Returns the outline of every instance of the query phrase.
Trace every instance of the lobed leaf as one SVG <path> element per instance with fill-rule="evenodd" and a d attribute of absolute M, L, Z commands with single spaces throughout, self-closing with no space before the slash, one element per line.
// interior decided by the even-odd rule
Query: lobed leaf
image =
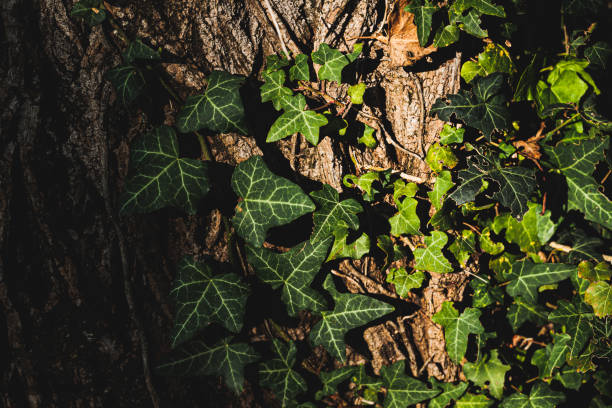
<path fill-rule="evenodd" d="M 458 364 L 464 356 L 467 348 L 469 333 L 480 334 L 484 333 L 484 329 L 479 320 L 481 314 L 480 310 L 472 308 L 466 308 L 460 316 L 458 311 L 453 307 L 453 302 L 445 301 L 440 310 L 431 318 L 434 322 L 444 327 L 444 331 L 447 351 L 451 360 Z"/>

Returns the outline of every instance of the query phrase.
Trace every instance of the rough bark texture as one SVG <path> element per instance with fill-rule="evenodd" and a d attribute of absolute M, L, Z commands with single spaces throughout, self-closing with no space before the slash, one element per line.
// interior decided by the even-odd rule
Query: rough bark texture
<path fill-rule="evenodd" d="M 127 172 L 130 141 L 154 125 L 173 122 L 176 105 L 127 109 L 120 107 L 103 73 L 120 61 L 120 42 L 109 27 L 88 27 L 69 16 L 73 0 L 3 0 L 0 11 L 0 103 L 3 108 L 0 118 L 0 301 L 6 336 L 2 336 L 3 366 L 1 397 L 5 407 L 218 406 L 210 401 L 231 400 L 217 379 L 177 379 L 154 376 L 149 370 L 167 350 L 173 312 L 167 296 L 180 256 L 209 254 L 222 261 L 229 258 L 219 210 L 204 216 L 187 216 L 170 209 L 148 215 L 118 218 L 117 199 Z M 216 68 L 256 79 L 266 56 L 281 49 L 269 15 L 274 12 L 289 50 L 308 53 L 323 42 L 348 50 L 358 36 L 372 34 L 383 24 L 384 0 L 270 0 L 273 12 L 257 0 L 219 0 L 206 2 L 191 0 L 131 0 L 115 4 L 115 13 L 129 37 L 140 37 L 151 45 L 162 47 L 170 62 L 163 65 L 170 83 L 184 96 L 203 89 L 205 74 Z M 326 182 L 340 190 L 342 174 L 364 172 L 370 167 L 390 167 L 430 181 L 427 165 L 395 145 L 417 152 L 435 140 L 443 124 L 424 114 L 437 98 L 458 88 L 459 56 L 448 52 L 432 54 L 433 60 L 409 68 L 395 67 L 385 59 L 389 52 L 384 43 L 366 47 L 366 57 L 354 70 L 371 89 L 366 96 L 366 111 L 385 125 L 378 133 L 379 148 L 365 152 L 328 136 L 315 148 L 298 138 L 267 146 L 263 141 L 270 121 L 258 120 L 251 135 L 226 134 L 209 138 L 216 161 L 233 165 L 263 151 L 276 159 L 269 164 L 276 172 L 286 172 L 292 167 L 307 180 Z M 364 339 L 376 358 L 374 367 L 408 357 L 413 371 L 426 363 L 425 372 L 443 380 L 455 380 L 458 371 L 445 354 L 441 329 L 429 320 L 445 300 L 460 300 L 466 283 L 463 273 L 432 277 L 421 296 L 402 301 L 418 314 L 367 329 Z M 365 260 L 361 282 L 367 291 L 380 294 L 384 278 L 374 260 Z M 266 394 L 248 384 L 239 404 L 256 407 Z M 245 98 L 257 101 L 256 88 L 245 90 Z M 339 96 L 345 89 L 329 87 L 328 92 Z M 350 361 L 363 359 L 356 351 Z"/>

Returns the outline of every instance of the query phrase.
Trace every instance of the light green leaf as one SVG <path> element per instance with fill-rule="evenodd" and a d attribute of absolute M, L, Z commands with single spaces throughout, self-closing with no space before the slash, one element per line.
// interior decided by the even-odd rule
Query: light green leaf
<path fill-rule="evenodd" d="M 306 101 L 304 95 L 298 94 L 283 100 L 283 106 L 284 112 L 272 125 L 268 133 L 266 141 L 271 142 L 280 140 L 295 133 L 301 133 L 311 144 L 317 146 L 319 139 L 319 129 L 328 123 L 327 117 L 312 110 L 305 110 L 306 106 Z"/>
<path fill-rule="evenodd" d="M 600 262 L 594 266 L 588 261 L 582 261 L 578 266 L 578 275 L 580 278 L 588 280 L 589 282 L 604 281 L 610 280 L 612 276 L 612 269 L 609 263 L 605 262 Z"/>
<path fill-rule="evenodd" d="M 508 214 L 503 214 L 496 217 L 492 225 L 492 229 L 496 234 L 500 234 L 506 228 L 505 236 L 508 242 L 517 244 L 523 252 L 530 253 L 536 253 L 540 248 L 544 244 L 550 239 L 556 230 L 556 226 L 551 220 L 551 215 L 550 211 L 546 211 L 544 215 L 541 215 L 542 209 L 541 205 L 529 202 L 527 205 L 529 209 L 524 215 L 521 221 L 518 221 Z"/>
<path fill-rule="evenodd" d="M 568 210 L 576 209 L 582 212 L 586 219 L 601 224 L 612 231 L 612 201 L 599 191 L 599 185 L 591 175 L 599 161 L 604 160 L 604 152 L 608 150 L 609 136 L 605 137 L 591 140 L 583 140 L 579 144 L 563 145 L 552 147 L 544 147 L 545 152 L 551 160 L 554 166 L 558 168 L 566 178 L 568 186 Z"/>
<path fill-rule="evenodd" d="M 464 394 L 468 386 L 468 382 L 461 382 L 457 384 L 443 382 L 437 381 L 434 377 L 430 377 L 429 380 L 432 385 L 434 389 L 442 389 L 442 393 L 435 397 L 430 400 L 428 404 L 428 408 L 444 408 L 448 406 L 451 402 L 456 401 Z"/>
<path fill-rule="evenodd" d="M 298 245 L 287 252 L 280 254 L 264 248 L 258 248 L 246 245 L 247 260 L 253 267 L 257 275 L 262 281 L 271 285 L 273 289 L 282 288 L 281 300 L 287 305 L 288 315 L 295 316 L 300 311 L 305 309 L 317 312 L 323 310 L 327 307 L 327 303 L 321 294 L 310 287 L 313 280 L 319 271 L 324 260 L 332 240 L 331 235 L 316 242 L 308 241 Z"/>
<path fill-rule="evenodd" d="M 556 81 L 552 84 L 550 89 L 560 103 L 578 103 L 588 89 L 588 85 L 584 82 L 576 72 L 565 70 L 558 77 Z"/>
<path fill-rule="evenodd" d="M 124 61 L 129 64 L 134 62 L 138 60 L 150 61 L 159 60 L 161 59 L 160 51 L 155 50 L 144 44 L 141 40 L 137 38 L 133 41 L 131 41 L 126 50 L 122 54 Z"/>
<path fill-rule="evenodd" d="M 352 85 L 348 87 L 347 93 L 350 99 L 353 104 L 363 104 L 363 96 L 366 89 L 366 84 L 364 83 L 357 83 L 359 84 Z"/>
<path fill-rule="evenodd" d="M 283 408 L 296 405 L 294 399 L 296 395 L 307 391 L 307 386 L 305 380 L 292 368 L 296 361 L 296 345 L 292 342 L 286 344 L 277 339 L 272 339 L 272 347 L 278 358 L 266 361 L 260 364 L 258 374 L 261 385 L 272 390 Z"/>
<path fill-rule="evenodd" d="M 487 408 L 491 406 L 494 402 L 482 394 L 475 394 L 467 393 L 460 399 L 456 403 L 455 408 Z"/>
<path fill-rule="evenodd" d="M 434 14 L 439 8 L 428 0 L 414 0 L 405 7 L 405 10 L 414 14 L 414 22 L 417 27 L 417 36 L 421 47 L 425 47 L 431 31 L 433 13 Z"/>
<path fill-rule="evenodd" d="M 468 158 L 468 167 L 464 170 L 459 171 L 459 178 L 462 182 L 449 196 L 459 205 L 472 201 L 480 191 L 484 180 L 494 180 L 499 186 L 499 190 L 493 194 L 492 198 L 511 210 L 514 217 L 523 215 L 528 209 L 527 203 L 536 185 L 533 170 L 522 167 L 504 167 L 497 157 L 490 155 L 475 155 Z"/>
<path fill-rule="evenodd" d="M 393 196 L 395 204 L 398 209 L 398 213 L 388 219 L 391 229 L 391 235 L 398 236 L 405 234 L 415 235 L 420 234 L 420 220 L 416 214 L 417 200 L 413 198 L 419 187 L 414 183 L 405 183 L 399 179 L 394 184 L 394 191 Z"/>
<path fill-rule="evenodd" d="M 468 83 L 477 75 L 484 77 L 498 72 L 511 75 L 516 71 L 516 69 L 509 53 L 503 46 L 495 43 L 489 43 L 478 56 L 478 62 L 469 61 L 464 64 L 461 71 L 461 75 Z"/>
<path fill-rule="evenodd" d="M 597 282 L 594 282 L 590 284 L 585 293 L 585 302 L 593 307 L 594 312 L 596 316 L 601 318 L 612 315 L 612 288 L 609 283 L 601 281 Z"/>
<path fill-rule="evenodd" d="M 593 319 L 593 314 L 589 307 L 576 296 L 571 303 L 566 300 L 559 301 L 557 308 L 548 315 L 548 319 L 554 323 L 560 329 L 565 326 L 565 331 L 571 336 L 571 342 L 568 344 L 570 353 L 568 358 L 572 359 L 578 357 L 585 347 L 589 340 L 593 335 L 593 331 L 589 321 Z"/>
<path fill-rule="evenodd" d="M 480 310 L 472 308 L 466 308 L 460 316 L 458 311 L 453 307 L 453 302 L 445 301 L 440 310 L 431 318 L 434 322 L 444 327 L 445 338 L 447 351 L 451 360 L 458 364 L 464 356 L 467 348 L 469 333 L 480 334 L 484 333 L 484 329 L 479 320 L 481 314 Z"/>
<path fill-rule="evenodd" d="M 439 394 L 441 390 L 428 388 L 426 384 L 420 381 L 406 375 L 405 372 L 405 360 L 401 360 L 389 366 L 383 366 L 380 371 L 383 379 L 383 384 L 387 391 L 383 404 L 384 408 L 404 408 L 432 398 Z"/>
<path fill-rule="evenodd" d="M 465 128 L 457 128 L 448 124 L 444 124 L 443 129 L 440 134 L 440 143 L 444 145 L 455 143 L 463 143 L 463 139 L 465 132 Z"/>
<path fill-rule="evenodd" d="M 446 193 L 455 185 L 452 180 L 451 175 L 449 171 L 441 171 L 438 175 L 435 182 L 433 190 L 427 193 L 432 205 L 435 209 L 439 211 L 441 209 Z"/>
<path fill-rule="evenodd" d="M 515 263 L 509 276 L 511 281 L 506 288 L 507 293 L 513 297 L 523 296 L 526 301 L 533 303 L 537 302 L 538 287 L 555 283 L 570 277 L 570 275 L 576 271 L 576 265 L 544 263 L 536 264 L 528 260 L 523 260 Z"/>
<path fill-rule="evenodd" d="M 161 374 L 176 376 L 191 376 L 204 374 L 222 376 L 228 388 L 236 394 L 241 394 L 244 383 L 244 366 L 259 359 L 259 355 L 246 343 L 230 343 L 231 338 L 228 337 L 212 346 L 208 346 L 202 341 L 196 341 L 189 343 L 173 352 L 169 358 L 155 369 Z"/>
<path fill-rule="evenodd" d="M 318 204 L 319 208 L 313 215 L 314 225 L 314 230 L 310 241 L 316 242 L 333 234 L 334 230 L 339 226 L 340 221 L 344 221 L 349 228 L 356 230 L 359 228 L 359 219 L 355 214 L 362 212 L 363 208 L 355 199 L 349 199 L 340 201 L 338 192 L 330 185 L 324 184 L 322 190 L 311 192 L 310 195 L 314 201 Z"/>
<path fill-rule="evenodd" d="M 420 288 L 425 277 L 424 273 L 420 271 L 417 271 L 409 275 L 405 268 L 391 268 L 388 273 L 386 278 L 386 282 L 394 284 L 397 294 L 401 297 L 407 297 L 408 293 L 411 289 Z"/>
<path fill-rule="evenodd" d="M 120 214 L 151 212 L 167 206 L 172 206 L 180 208 L 191 214 L 195 213 L 198 201 L 209 191 L 209 181 L 205 165 L 202 161 L 178 157 L 178 142 L 174 130 L 167 126 L 161 126 L 138 139 L 132 144 L 130 164 L 132 174 L 128 179 L 123 193 L 120 197 Z"/>
<path fill-rule="evenodd" d="M 374 136 L 375 129 L 371 127 L 366 124 L 364 124 L 364 128 L 363 135 L 357 139 L 357 142 L 363 144 L 367 147 L 371 149 L 374 149 L 379 144 Z"/>
<path fill-rule="evenodd" d="M 435 172 L 438 173 L 442 171 L 443 167 L 446 167 L 450 169 L 454 168 L 458 164 L 458 159 L 453 153 L 451 148 L 443 146 L 436 142 L 430 146 L 425 159 L 430 168 Z"/>
<path fill-rule="evenodd" d="M 460 31 L 458 27 L 454 25 L 448 25 L 444 27 L 440 26 L 435 35 L 433 42 L 433 46 L 439 48 L 445 47 L 449 45 L 454 43 L 459 40 Z"/>
<path fill-rule="evenodd" d="M 504 244 L 500 242 L 494 242 L 491 237 L 491 230 L 487 227 L 482 230 L 480 237 L 479 238 L 479 244 L 481 249 L 485 252 L 492 255 L 496 255 L 502 253 L 505 248 Z"/>
<path fill-rule="evenodd" d="M 414 256 L 416 261 L 415 265 L 415 269 L 439 273 L 445 273 L 452 272 L 453 269 L 449 261 L 443 255 L 442 250 L 448 241 L 448 237 L 444 232 L 438 231 L 432 231 L 431 236 L 425 238 L 426 249 L 420 248 L 414 250 Z"/>
<path fill-rule="evenodd" d="M 493 1 L 489 0 L 456 0 L 451 7 L 453 13 L 460 14 L 464 11 L 472 7 L 482 14 L 492 15 L 498 17 L 505 17 L 506 15 L 503 7 L 501 6 L 495 5 Z"/>
<path fill-rule="evenodd" d="M 554 391 L 553 392 L 547 384 L 540 382 L 533 387 L 529 396 L 519 393 L 515 393 L 504 399 L 500 407 L 501 408 L 556 408 L 561 402 L 565 401 L 565 397 L 563 393 Z"/>
<path fill-rule="evenodd" d="M 502 363 L 499 359 L 497 350 L 491 350 L 489 358 L 482 357 L 477 363 L 465 363 L 463 369 L 467 379 L 484 389 L 488 385 L 490 394 L 497 399 L 501 399 L 502 398 L 506 372 L 510 370 L 510 366 Z"/>
<path fill-rule="evenodd" d="M 546 310 L 541 306 L 537 304 L 533 304 L 526 302 L 520 297 L 516 297 L 513 304 L 509 308 L 506 316 L 514 331 L 516 332 L 524 322 L 529 321 L 533 322 L 539 325 L 544 323 L 547 319 Z"/>
<path fill-rule="evenodd" d="M 212 322 L 218 323 L 232 332 L 239 332 L 242 328 L 246 302 L 249 291 L 248 287 L 236 273 L 229 273 L 214 275 L 211 268 L 208 264 L 196 261 L 191 257 L 183 257 L 178 266 L 178 275 L 174 282 L 170 295 L 174 299 L 176 310 L 171 346 L 174 347 L 190 339 L 200 330 Z"/>
<path fill-rule="evenodd" d="M 348 187 L 357 187 L 363 191 L 369 196 L 373 196 L 372 184 L 376 181 L 379 181 L 379 172 L 368 172 L 358 177 L 354 175 L 350 174 L 344 176 L 343 180 L 343 184 Z"/>
<path fill-rule="evenodd" d="M 478 76 L 484 77 L 486 74 L 483 67 L 477 62 L 469 60 L 462 65 L 460 74 L 463 79 L 468 83 Z"/>
<path fill-rule="evenodd" d="M 347 243 L 348 235 L 349 233 L 347 224 L 343 221 L 339 221 L 338 225 L 333 232 L 334 240 L 333 244 L 326 262 L 341 258 L 346 258 L 359 259 L 361 258 L 370 251 L 370 241 L 368 235 L 362 232 L 361 236 L 351 243 Z"/>
<path fill-rule="evenodd" d="M 360 368 L 361 367 L 355 366 L 347 366 L 328 372 L 320 372 L 320 379 L 323 384 L 323 389 L 316 392 L 315 398 L 319 400 L 326 396 L 331 395 L 337 392 L 336 388 L 339 384 L 348 379 L 351 378 L 357 374 Z"/>
<path fill-rule="evenodd" d="M 486 307 L 497 302 L 502 303 L 503 299 L 503 291 L 501 287 L 492 286 L 489 282 L 485 282 L 480 279 L 472 279 L 469 285 L 473 289 L 472 302 L 473 307 L 481 309 Z"/>
<path fill-rule="evenodd" d="M 346 361 L 344 334 L 349 330 L 366 324 L 373 320 L 393 311 L 395 309 L 388 304 L 367 296 L 347 293 L 339 293 L 335 288 L 332 276 L 328 275 L 325 280 L 323 286 L 331 295 L 335 304 L 333 310 L 321 312 L 322 319 L 315 325 L 310 333 L 309 338 L 311 342 L 314 346 L 321 345 L 334 357 L 343 363 Z"/>
<path fill-rule="evenodd" d="M 123 64 L 113 68 L 106 73 L 106 77 L 111 83 L 117 91 L 117 95 L 123 105 L 128 105 L 137 98 L 145 87 L 146 83 L 140 71 L 133 64 Z"/>
<path fill-rule="evenodd" d="M 491 134 L 495 131 L 503 131 L 509 127 L 509 112 L 506 105 L 506 99 L 502 92 L 504 81 L 502 73 L 495 73 L 486 77 L 475 79 L 472 84 L 472 93 L 462 89 L 458 94 L 451 94 L 437 100 L 431 108 L 431 115 L 436 114 L 442 120 L 448 122 L 453 114 L 466 124 L 482 131 L 487 140 L 491 141 Z"/>
<path fill-rule="evenodd" d="M 73 6 L 70 16 L 83 19 L 90 27 L 100 24 L 106 19 L 106 11 L 102 8 L 103 6 L 101 0 L 81 0 Z"/>
<path fill-rule="evenodd" d="M 335 81 L 341 84 L 341 73 L 344 68 L 358 57 L 362 50 L 363 44 L 357 42 L 353 47 L 353 52 L 349 54 L 344 54 L 337 50 L 332 48 L 327 43 L 322 43 L 317 51 L 312 52 L 311 56 L 313 63 L 321 65 L 318 71 L 318 76 L 319 80 L 326 80 Z"/>
<path fill-rule="evenodd" d="M 284 107 L 287 102 L 287 99 L 293 96 L 293 92 L 288 88 L 284 86 L 285 80 L 285 71 L 280 70 L 262 74 L 265 82 L 260 88 L 261 98 L 262 102 L 272 101 L 275 109 L 279 110 Z"/>
<path fill-rule="evenodd" d="M 298 54 L 295 58 L 295 62 L 293 66 L 289 70 L 290 79 L 293 81 L 303 80 L 304 81 L 310 81 L 310 73 L 308 63 L 308 56 L 304 54 Z"/>
<path fill-rule="evenodd" d="M 449 247 L 449 249 L 454 256 L 458 263 L 463 267 L 465 267 L 467 262 L 471 255 L 476 253 L 476 248 L 475 233 L 471 230 L 462 230 L 461 235 L 457 237 Z"/>
<path fill-rule="evenodd" d="M 232 222 L 238 234 L 250 244 L 258 247 L 263 244 L 268 229 L 272 227 L 287 224 L 303 215 L 315 210 L 315 205 L 299 186 L 282 177 L 277 176 L 268 169 L 261 156 L 254 156 L 236 166 L 232 178 L 232 188 L 242 200 L 238 203 Z"/>
<path fill-rule="evenodd" d="M 265 74 L 273 72 L 282 69 L 290 64 L 289 60 L 283 56 L 280 56 L 276 54 L 266 56 L 266 67 L 263 72 Z"/>
<path fill-rule="evenodd" d="M 183 133 L 187 133 L 204 129 L 208 129 L 214 132 L 221 133 L 236 131 L 244 134 L 248 134 L 244 121 L 244 109 L 239 90 L 244 81 L 243 77 L 230 74 L 224 71 L 212 71 L 207 79 L 208 85 L 206 90 L 203 94 L 189 96 L 176 118 L 176 124 L 179 131 Z"/>

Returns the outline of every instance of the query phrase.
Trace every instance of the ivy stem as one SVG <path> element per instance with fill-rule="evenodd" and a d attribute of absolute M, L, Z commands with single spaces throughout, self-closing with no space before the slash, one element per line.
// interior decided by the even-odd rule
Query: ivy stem
<path fill-rule="evenodd" d="M 576 113 L 563 122 L 558 126 L 552 130 L 546 133 L 543 138 L 544 140 L 548 140 L 552 135 L 567 125 L 575 119 L 580 116 L 580 113 Z"/>

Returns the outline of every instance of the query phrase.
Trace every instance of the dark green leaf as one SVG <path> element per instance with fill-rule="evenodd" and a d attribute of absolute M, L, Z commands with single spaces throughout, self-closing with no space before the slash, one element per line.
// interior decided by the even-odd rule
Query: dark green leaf
<path fill-rule="evenodd" d="M 552 391 L 547 384 L 539 382 L 533 388 L 529 396 L 519 393 L 515 393 L 504 399 L 500 407 L 503 408 L 555 408 L 559 404 L 565 400 L 565 396 L 560 392 Z"/>
<path fill-rule="evenodd" d="M 101 0 L 81 0 L 73 6 L 71 12 L 71 16 L 83 19 L 90 27 L 100 24 L 106 19 L 106 11 L 100 7 L 103 7 Z"/>
<path fill-rule="evenodd" d="M 151 48 L 143 43 L 140 39 L 136 39 L 129 44 L 126 50 L 122 55 L 125 62 L 129 64 L 139 60 L 148 61 L 161 60 L 160 52 Z"/>
<path fill-rule="evenodd" d="M 458 263 L 463 267 L 465 267 L 468 260 L 469 260 L 470 256 L 476 253 L 476 248 L 475 233 L 471 230 L 463 230 L 460 236 L 457 237 L 449 247 L 449 249 L 454 256 Z"/>
<path fill-rule="evenodd" d="M 294 316 L 301 310 L 321 311 L 327 307 L 326 301 L 322 295 L 309 286 L 319 271 L 328 251 L 332 240 L 331 235 L 316 242 L 307 241 L 293 248 L 287 252 L 279 254 L 267 249 L 246 246 L 247 260 L 253 267 L 258 277 L 264 282 L 269 284 L 275 289 L 282 287 L 281 298 L 286 305 L 289 315 Z"/>
<path fill-rule="evenodd" d="M 364 325 L 373 320 L 393 311 L 395 309 L 388 304 L 367 296 L 347 293 L 339 293 L 336 289 L 331 275 L 328 275 L 325 280 L 323 286 L 331 295 L 334 300 L 335 305 L 333 310 L 321 312 L 322 320 L 315 325 L 310 333 L 309 338 L 313 345 L 322 345 L 333 356 L 342 362 L 346 362 L 344 335 L 349 330 Z"/>
<path fill-rule="evenodd" d="M 311 238 L 312 242 L 316 242 L 333 234 L 334 230 L 339 226 L 340 221 L 344 221 L 349 228 L 356 230 L 359 228 L 359 218 L 355 215 L 363 211 L 362 207 L 355 199 L 349 199 L 340 201 L 338 192 L 334 188 L 329 185 L 325 184 L 321 190 L 312 192 L 309 194 L 318 205 L 319 209 L 313 213 L 314 226 L 314 230 Z"/>
<path fill-rule="evenodd" d="M 589 321 L 593 319 L 593 314 L 591 309 L 576 296 L 571 303 L 565 300 L 559 301 L 557 308 L 548 315 L 548 319 L 557 325 L 560 330 L 564 326 L 566 331 L 571 337 L 571 342 L 568 344 L 570 353 L 568 358 L 575 358 L 579 356 L 590 339 L 593 335 L 593 331 Z"/>
<path fill-rule="evenodd" d="M 589 61 L 592 65 L 597 66 L 601 68 L 606 69 L 610 58 L 612 55 L 612 49 L 606 42 L 600 41 L 585 49 L 584 54 Z"/>
<path fill-rule="evenodd" d="M 488 34 L 487 30 L 483 29 L 480 25 L 481 24 L 480 15 L 476 10 L 472 9 L 467 14 L 458 16 L 455 20 L 458 23 L 462 23 L 458 26 L 467 33 L 479 38 L 487 38 Z"/>
<path fill-rule="evenodd" d="M 239 332 L 243 325 L 243 318 L 248 292 L 248 287 L 237 274 L 229 273 L 214 276 L 209 264 L 194 261 L 193 257 L 184 257 L 178 265 L 178 275 L 174 282 L 170 295 L 176 304 L 176 311 L 172 341 L 172 348 L 190 339 L 199 331 L 213 321 L 233 332 Z"/>
<path fill-rule="evenodd" d="M 280 56 L 276 54 L 266 56 L 266 67 L 263 72 L 265 74 L 277 71 L 289 65 L 290 61 L 286 58 L 284 56 Z M 297 62 L 297 56 L 296 59 Z"/>
<path fill-rule="evenodd" d="M 328 123 L 327 117 L 312 110 L 305 110 L 306 106 L 306 100 L 303 94 L 298 94 L 283 99 L 282 105 L 284 112 L 272 125 L 268 133 L 266 141 L 271 142 L 280 140 L 295 133 L 300 133 L 305 137 L 307 141 L 316 146 L 319 140 L 319 132 L 320 128 Z"/>
<path fill-rule="evenodd" d="M 428 0 L 414 0 L 405 7 L 405 10 L 414 14 L 414 22 L 417 27 L 417 36 L 421 47 L 425 47 L 431 31 L 433 13 L 439 8 Z"/>
<path fill-rule="evenodd" d="M 293 369 L 296 359 L 296 345 L 292 342 L 286 344 L 277 339 L 272 339 L 272 347 L 278 358 L 266 361 L 260 364 L 258 373 L 261 385 L 272 390 L 283 408 L 295 405 L 294 399 L 296 395 L 307 391 L 307 386 L 305 380 Z"/>
<path fill-rule="evenodd" d="M 112 84 L 117 91 L 117 95 L 123 105 L 128 105 L 137 98 L 145 87 L 146 83 L 141 73 L 134 65 L 128 64 L 124 64 L 113 68 L 106 73 L 106 77 Z"/>
<path fill-rule="evenodd" d="M 298 54 L 295 58 L 295 62 L 293 66 L 289 70 L 290 80 L 294 81 L 301 80 L 306 81 L 310 81 L 310 73 L 308 63 L 308 56 L 304 54 Z"/>
<path fill-rule="evenodd" d="M 486 385 L 488 385 L 489 391 L 492 396 L 497 399 L 501 399 L 502 398 L 506 372 L 510 370 L 510 366 L 502 363 L 499 359 L 497 350 L 491 350 L 489 358 L 482 357 L 480 360 L 473 364 L 468 362 L 464 364 L 463 369 L 467 379 L 484 389 Z"/>
<path fill-rule="evenodd" d="M 232 178 L 232 188 L 241 199 L 238 204 L 232 222 L 238 234 L 250 244 L 258 247 L 262 245 L 269 228 L 286 224 L 306 214 L 315 210 L 315 205 L 299 186 L 282 177 L 277 176 L 268 169 L 261 156 L 254 156 L 236 166 Z"/>
<path fill-rule="evenodd" d="M 546 310 L 541 306 L 537 304 L 532 304 L 523 300 L 521 297 L 515 297 L 513 303 L 508 310 L 507 318 L 513 329 L 516 332 L 525 321 L 530 321 L 540 325 L 544 323 L 547 319 Z"/>
<path fill-rule="evenodd" d="M 431 108 L 431 114 L 436 114 L 442 121 L 450 121 L 453 114 L 460 120 L 472 127 L 481 130 L 487 139 L 491 141 L 491 134 L 495 131 L 502 131 L 508 128 L 509 122 L 509 114 L 506 104 L 506 98 L 502 95 L 503 75 L 499 73 L 495 73 L 486 77 L 474 79 L 472 93 L 462 90 L 456 94 L 448 95 L 444 98 L 439 98 Z"/>
<path fill-rule="evenodd" d="M 388 273 L 386 278 L 386 282 L 394 284 L 397 294 L 401 297 L 407 297 L 408 293 L 411 289 L 420 288 L 425 277 L 424 273 L 420 271 L 417 271 L 409 275 L 405 268 L 391 268 Z"/>
<path fill-rule="evenodd" d="M 317 51 L 312 52 L 311 56 L 313 63 L 321 65 L 318 71 L 318 76 L 319 80 L 326 80 L 335 81 L 341 84 L 341 73 L 344 68 L 358 57 L 361 52 L 363 44 L 357 42 L 353 47 L 353 52 L 349 54 L 344 54 L 337 50 L 332 48 L 327 43 L 321 43 Z"/>
<path fill-rule="evenodd" d="M 181 133 L 186 133 L 206 129 L 219 133 L 236 131 L 246 135 L 247 131 L 244 122 L 244 109 L 239 90 L 244 81 L 243 77 L 230 74 L 224 71 L 214 71 L 207 77 L 208 85 L 206 90 L 203 94 L 189 96 L 176 118 L 177 127 Z"/>
<path fill-rule="evenodd" d="M 387 391 L 383 405 L 386 408 L 406 408 L 407 406 L 416 404 L 434 397 L 440 393 L 440 390 L 427 387 L 427 384 L 406 375 L 405 372 L 405 360 L 401 360 L 389 366 L 384 366 L 380 369 L 383 380 L 383 384 Z"/>
<path fill-rule="evenodd" d="M 360 367 L 356 366 L 347 366 L 328 372 L 321 372 L 320 375 L 321 382 L 323 383 L 323 389 L 318 391 L 317 392 L 315 398 L 318 400 L 326 396 L 331 395 L 337 392 L 336 387 L 341 383 L 346 380 L 355 376 L 358 372 Z"/>
<path fill-rule="evenodd" d="M 268 73 L 264 73 L 263 78 L 265 82 L 260 88 L 261 98 L 262 102 L 272 101 L 275 109 L 279 110 L 287 104 L 289 98 L 293 96 L 293 92 L 288 88 L 284 86 L 285 80 L 285 72 L 281 70 Z"/>
<path fill-rule="evenodd" d="M 443 408 L 447 407 L 450 403 L 459 399 L 465 392 L 468 386 L 468 382 L 462 382 L 455 384 L 444 382 L 437 381 L 434 377 L 430 377 L 429 380 L 432 385 L 434 389 L 442 389 L 442 393 L 437 396 L 433 398 L 429 401 L 428 408 Z"/>
<path fill-rule="evenodd" d="M 259 359 L 259 355 L 246 343 L 230 343 L 231 338 L 226 338 L 212 346 L 208 346 L 202 341 L 196 341 L 189 343 L 173 352 L 166 362 L 158 366 L 157 370 L 160 374 L 176 376 L 189 376 L 205 374 L 210 375 L 218 375 L 224 377 L 225 383 L 229 389 L 238 394 L 242 391 L 244 382 L 244 366 Z"/>
<path fill-rule="evenodd" d="M 445 301 L 440 310 L 431 318 L 434 322 L 444 327 L 445 338 L 447 351 L 451 360 L 458 364 L 464 356 L 467 349 L 468 337 L 470 333 L 479 334 L 484 333 L 484 328 L 479 320 L 481 314 L 480 310 L 472 308 L 466 308 L 460 316 L 458 312 L 454 307 L 452 302 Z"/>
<path fill-rule="evenodd" d="M 120 197 L 121 206 L 119 210 L 121 214 L 150 212 L 168 206 L 180 207 L 190 214 L 196 213 L 197 202 L 209 191 L 209 181 L 205 165 L 202 161 L 178 157 L 178 142 L 174 130 L 167 126 L 161 126 L 135 141 L 131 147 L 131 174 L 126 184 L 124 193 Z"/>
<path fill-rule="evenodd" d="M 538 288 L 541 286 L 556 283 L 570 277 L 570 276 L 576 269 L 576 265 L 546 263 L 536 264 L 528 260 L 524 260 L 514 263 L 509 277 L 511 280 L 508 286 L 506 287 L 507 293 L 513 297 L 522 296 L 527 301 L 535 304 L 537 300 Z"/>
<path fill-rule="evenodd" d="M 446 26 L 440 26 L 435 35 L 433 42 L 433 46 L 438 48 L 442 48 L 454 43 L 459 40 L 460 30 L 454 25 L 448 25 Z"/>

